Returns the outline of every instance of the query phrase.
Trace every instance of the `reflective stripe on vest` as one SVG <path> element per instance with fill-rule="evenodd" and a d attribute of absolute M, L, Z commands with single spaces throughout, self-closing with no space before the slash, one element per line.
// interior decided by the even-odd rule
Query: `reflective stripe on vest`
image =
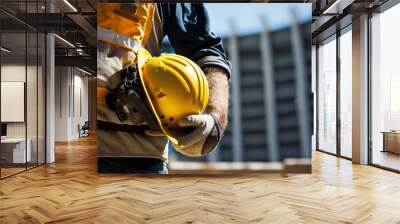
<path fill-rule="evenodd" d="M 134 51 L 139 47 L 146 46 L 150 34 L 152 30 L 153 23 L 153 19 L 156 9 L 156 4 L 152 3 L 98 3 L 97 10 L 97 20 L 98 28 L 97 36 L 98 40 L 104 41 Z"/>
<path fill-rule="evenodd" d="M 136 53 L 138 49 L 143 46 L 135 39 L 126 36 L 112 31 L 107 29 L 101 28 L 97 28 L 97 39 L 106 42 L 117 45 L 120 47 L 129 49 Z"/>

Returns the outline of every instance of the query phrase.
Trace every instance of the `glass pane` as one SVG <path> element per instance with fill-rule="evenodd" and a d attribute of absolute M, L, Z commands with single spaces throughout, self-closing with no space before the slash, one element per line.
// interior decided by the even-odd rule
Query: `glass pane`
<path fill-rule="evenodd" d="M 38 141 L 38 164 L 42 164 L 45 163 L 45 61 L 46 57 L 45 50 L 45 34 L 40 33 L 38 37 L 39 38 L 38 45 L 38 61 L 39 59 L 38 68 L 38 79 L 37 77 L 38 85 Z"/>
<path fill-rule="evenodd" d="M 351 30 L 343 34 L 340 38 L 340 70 L 341 68 L 340 77 L 340 117 L 341 125 L 340 123 L 341 131 L 341 145 L 340 147 L 341 151 L 341 155 L 351 158 L 352 156 L 352 34 Z"/>
<path fill-rule="evenodd" d="M 318 149 L 325 151 L 332 153 L 336 153 L 336 41 L 334 37 L 333 40 L 321 45 L 318 49 L 318 66 L 319 64 L 318 73 Z"/>
<path fill-rule="evenodd" d="M 29 160 L 28 161 L 28 168 L 33 167 L 37 165 L 38 156 L 37 152 L 38 148 L 37 136 L 38 128 L 38 121 L 37 117 L 38 113 L 38 106 L 37 108 L 38 100 L 38 96 L 37 92 L 38 88 L 38 66 L 37 68 L 38 60 L 38 37 L 36 32 L 27 33 L 28 42 L 27 40 L 28 48 L 27 77 L 27 93 L 26 97 L 27 109 L 27 139 L 28 145 L 27 149 L 31 151 Z"/>
<path fill-rule="evenodd" d="M 26 161 L 30 161 L 31 153 L 29 146 L 27 152 L 26 147 L 26 130 L 25 107 L 26 76 L 27 72 L 26 61 L 26 32 L 3 32 L 1 35 L 1 44 L 3 49 L 7 49 L 1 51 L 2 56 L 1 59 L 1 120 L 3 127 L 1 146 L 1 169 L 2 177 L 8 176 L 21 171 L 25 170 Z"/>
<path fill-rule="evenodd" d="M 312 141 L 312 150 L 315 150 L 316 148 L 316 139 L 317 121 L 316 108 L 317 104 L 316 99 L 317 99 L 316 94 L 316 77 L 317 73 L 316 69 L 317 64 L 316 59 L 316 47 L 314 44 L 312 47 L 312 54 L 311 52 L 312 58 L 312 64 L 311 62 L 312 70 L 312 78 L 311 83 L 312 81 L 311 87 L 312 85 L 313 99 L 313 106 L 314 110 L 313 117 L 313 122 Z"/>
<path fill-rule="evenodd" d="M 372 92 L 371 106 L 372 134 L 372 163 L 393 169 L 400 170 L 400 107 L 399 103 L 400 89 L 400 66 L 398 54 L 400 51 L 400 33 L 393 27 L 398 27 L 398 21 L 400 21 L 400 5 L 398 5 L 380 14 L 374 15 L 372 19 L 372 78 L 371 82 Z"/>

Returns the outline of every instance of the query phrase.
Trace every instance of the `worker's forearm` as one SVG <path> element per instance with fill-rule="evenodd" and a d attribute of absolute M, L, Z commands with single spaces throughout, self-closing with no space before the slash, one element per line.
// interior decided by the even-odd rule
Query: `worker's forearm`
<path fill-rule="evenodd" d="M 223 133 L 227 125 L 227 121 L 229 101 L 229 84 L 228 77 L 225 70 L 216 66 L 209 66 L 204 69 L 206 74 L 209 86 L 209 100 L 207 108 L 208 112 L 213 113 L 217 118 L 221 127 Z"/>

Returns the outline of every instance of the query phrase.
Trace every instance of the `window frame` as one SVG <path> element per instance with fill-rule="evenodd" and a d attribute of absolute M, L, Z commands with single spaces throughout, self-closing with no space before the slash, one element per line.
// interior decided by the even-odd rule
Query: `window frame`
<path fill-rule="evenodd" d="M 319 40 L 316 45 L 316 106 L 315 110 L 316 116 L 316 150 L 321 152 L 349 160 L 351 161 L 353 158 L 342 155 L 341 144 L 341 130 L 340 107 L 341 100 L 340 93 L 341 70 L 340 63 L 340 37 L 348 32 L 352 32 L 352 23 L 350 22 L 340 28 L 337 28 L 336 32 L 323 39 Z M 319 87 L 320 82 L 319 77 L 320 77 L 319 70 L 319 52 L 318 50 L 321 44 L 329 42 L 331 41 L 336 41 L 336 62 L 335 60 L 336 66 L 336 149 L 335 153 L 330 152 L 319 147 L 319 132 L 320 134 L 319 125 L 319 91 L 320 85 Z M 343 18 L 343 20 L 348 21 L 348 17 Z"/>

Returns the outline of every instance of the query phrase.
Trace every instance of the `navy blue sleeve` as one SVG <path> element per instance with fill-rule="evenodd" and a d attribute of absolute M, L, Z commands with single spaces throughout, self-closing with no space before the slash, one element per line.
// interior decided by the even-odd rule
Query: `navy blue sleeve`
<path fill-rule="evenodd" d="M 171 3 L 167 4 L 161 4 L 161 13 L 164 34 L 167 35 L 176 53 L 187 57 L 193 60 L 202 68 L 211 65 L 220 67 L 226 70 L 228 76 L 230 76 L 231 70 L 230 62 L 227 59 L 222 44 L 222 39 L 210 31 L 209 18 L 206 8 L 203 4 L 187 3 Z"/>

